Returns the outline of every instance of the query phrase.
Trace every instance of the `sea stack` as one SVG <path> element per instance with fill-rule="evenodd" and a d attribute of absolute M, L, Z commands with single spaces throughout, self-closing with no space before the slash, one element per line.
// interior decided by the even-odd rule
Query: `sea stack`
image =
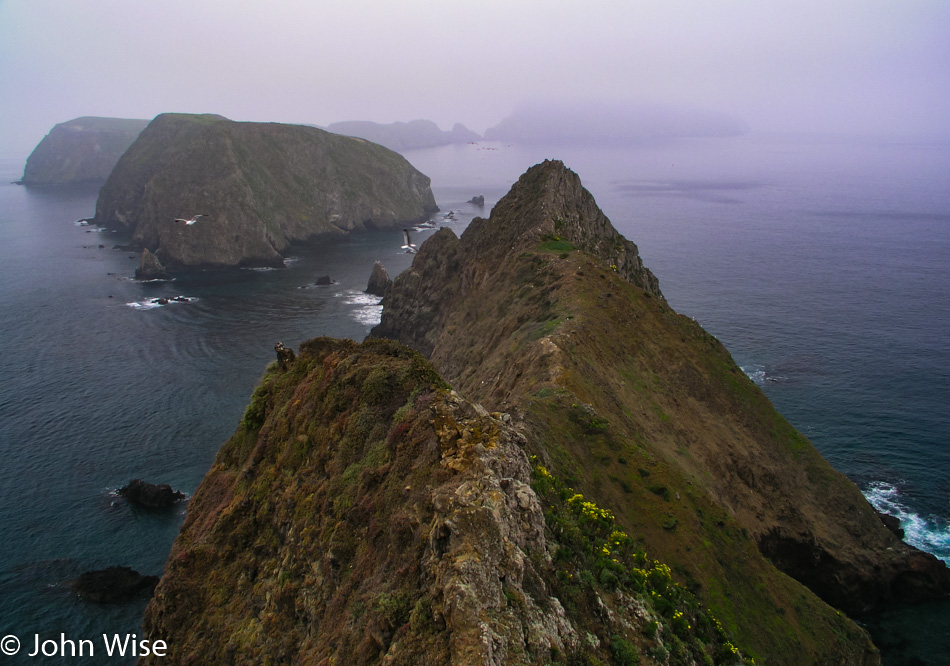
<path fill-rule="evenodd" d="M 140 265 L 135 272 L 135 279 L 144 281 L 155 280 L 167 280 L 171 278 L 157 256 L 146 248 L 142 250 Z"/>
<path fill-rule="evenodd" d="M 384 296 L 392 281 L 381 262 L 375 261 L 365 292 L 369 294 L 379 296 Z"/>

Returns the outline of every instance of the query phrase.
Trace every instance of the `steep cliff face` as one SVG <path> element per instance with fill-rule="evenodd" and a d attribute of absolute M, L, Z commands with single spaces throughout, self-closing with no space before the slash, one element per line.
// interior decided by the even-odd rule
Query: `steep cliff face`
<path fill-rule="evenodd" d="M 122 155 L 148 124 L 148 120 L 140 120 L 94 117 L 83 117 L 58 124 L 39 143 L 27 160 L 21 185 L 58 185 L 84 183 L 101 183 L 105 181 Z"/>
<path fill-rule="evenodd" d="M 424 218 L 437 209 L 427 178 L 396 153 L 366 141 L 334 135 L 316 128 L 268 123 L 237 123 L 215 115 L 163 114 L 154 119 L 120 160 L 100 192 L 96 208 L 96 223 L 132 230 L 134 243 L 153 251 L 167 267 L 202 266 L 279 265 L 290 243 L 374 228 L 388 228 Z M 193 226 L 175 222 L 175 218 L 190 218 L 197 214 L 205 215 Z"/>
<path fill-rule="evenodd" d="M 668 566 L 649 560 L 606 510 L 584 500 L 527 455 L 528 440 L 506 414 L 490 414 L 451 391 L 422 356 L 392 341 L 352 342 L 317 338 L 302 345 L 297 359 L 270 368 L 254 395 L 241 424 L 198 489 L 145 618 L 145 634 L 165 640 L 171 652 L 154 663 L 462 664 L 629 663 L 641 652 L 661 661 L 739 663 L 745 658 L 724 627 L 687 590 L 672 583 Z M 832 619 L 844 636 L 852 629 L 845 620 Z"/>
<path fill-rule="evenodd" d="M 946 596 L 950 590 L 950 572 L 941 562 L 902 543 L 886 529 L 853 483 L 831 468 L 804 437 L 790 426 L 736 365 L 721 344 L 691 320 L 672 311 L 661 298 L 655 279 L 640 263 L 633 245 L 620 241 L 576 176 L 558 162 L 547 162 L 528 171 L 485 220 L 475 220 L 460 238 L 445 229 L 430 238 L 384 298 L 383 320 L 372 335 L 400 340 L 423 352 L 458 392 L 490 409 L 516 413 L 540 447 L 530 450 L 581 492 L 615 511 L 619 523 L 643 538 L 647 551 L 675 565 L 675 571 L 756 653 L 776 663 L 816 663 L 842 643 L 826 626 L 836 614 L 812 595 L 846 611 L 859 611 L 890 600 Z M 776 567 L 810 588 L 799 586 Z"/>

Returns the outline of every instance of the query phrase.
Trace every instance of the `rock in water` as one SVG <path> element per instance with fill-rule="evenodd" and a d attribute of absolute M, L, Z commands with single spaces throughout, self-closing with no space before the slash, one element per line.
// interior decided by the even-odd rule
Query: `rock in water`
<path fill-rule="evenodd" d="M 318 277 L 314 283 L 317 286 L 327 286 L 332 284 L 332 279 L 328 276 L 322 276 Z"/>
<path fill-rule="evenodd" d="M 365 292 L 369 294 L 383 297 L 392 282 L 381 262 L 375 261 Z"/>
<path fill-rule="evenodd" d="M 129 601 L 137 596 L 153 589 L 160 579 L 156 576 L 145 576 L 128 567 L 113 566 L 105 569 L 87 572 L 80 575 L 72 584 L 73 589 L 83 600 L 99 603 L 120 603 Z"/>
<path fill-rule="evenodd" d="M 137 120 L 95 117 L 82 117 L 56 125 L 36 147 L 27 160 L 21 184 L 30 185 L 60 185 L 82 183 L 104 183 L 118 160 L 148 124 L 148 120 Z"/>
<path fill-rule="evenodd" d="M 484 195 L 476 195 L 471 199 L 467 202 L 474 205 L 478 207 L 483 207 L 485 204 Z"/>
<path fill-rule="evenodd" d="M 171 278 L 156 255 L 147 249 L 142 250 L 140 267 L 135 270 L 135 279 L 140 280 L 166 280 Z"/>
<path fill-rule="evenodd" d="M 117 493 L 131 502 L 152 509 L 167 508 L 180 501 L 186 499 L 186 495 L 178 491 L 173 490 L 169 484 L 153 484 L 137 479 L 132 479 L 128 485 L 119 489 Z"/>
<path fill-rule="evenodd" d="M 396 228 L 424 219 L 437 208 L 427 178 L 396 153 L 361 139 L 335 135 L 317 128 L 273 123 L 237 123 L 215 115 L 162 114 L 155 118 L 120 159 L 99 194 L 95 223 L 132 232 L 133 244 L 153 250 L 166 267 L 283 266 L 282 254 L 295 242 L 337 238 L 356 230 Z M 207 215 L 191 226 L 173 220 L 192 216 L 197 210 Z"/>

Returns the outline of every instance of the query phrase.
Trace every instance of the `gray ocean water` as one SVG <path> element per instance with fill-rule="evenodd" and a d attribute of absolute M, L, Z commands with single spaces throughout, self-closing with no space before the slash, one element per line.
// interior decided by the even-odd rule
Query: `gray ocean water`
<path fill-rule="evenodd" d="M 945 144 L 742 137 L 617 146 L 518 147 L 481 143 L 409 152 L 407 158 L 430 177 L 442 211 L 456 210 L 455 220 L 437 219 L 460 233 L 475 214 L 486 214 L 524 170 L 545 158 L 559 158 L 577 172 L 617 228 L 637 244 L 671 304 L 721 339 L 784 415 L 812 440 L 833 465 L 851 477 L 878 508 L 900 517 L 910 542 L 950 562 L 950 146 Z M 0 377 L 0 634 L 49 637 L 138 632 L 144 602 L 115 607 L 83 604 L 68 589 L 68 580 L 82 571 L 117 564 L 158 575 L 183 516 L 183 508 L 159 515 L 135 510 L 114 496 L 113 490 L 136 476 L 192 492 L 235 425 L 278 340 L 292 346 L 318 334 L 362 339 L 379 317 L 378 299 L 361 294 L 375 259 L 394 275 L 410 265 L 398 232 L 357 235 L 334 247 L 298 248 L 282 270 L 195 272 L 170 282 L 140 283 L 130 280 L 138 258 L 118 248 L 127 238 L 75 224 L 95 211 L 95 189 L 30 189 L 9 184 L 21 175 L 25 155 L 0 160 L 0 337 L 4 351 Z M 886 663 L 949 663 L 950 607 L 940 604 L 913 611 L 898 609 L 865 620 L 888 650 Z M 191 299 L 158 307 L 152 299 L 177 294 Z M 485 210 L 464 203 L 475 194 L 485 194 Z M 330 286 L 312 286 L 324 274 L 334 281 Z"/>

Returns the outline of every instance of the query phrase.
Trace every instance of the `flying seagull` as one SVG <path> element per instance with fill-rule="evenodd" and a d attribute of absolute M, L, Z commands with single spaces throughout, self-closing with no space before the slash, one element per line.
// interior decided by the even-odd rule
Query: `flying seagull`
<path fill-rule="evenodd" d="M 415 244 L 410 241 L 409 232 L 407 229 L 403 229 L 404 240 L 404 244 L 400 247 L 407 253 L 416 253 L 417 249 Z"/>
<path fill-rule="evenodd" d="M 175 223 L 183 223 L 187 225 L 194 225 L 200 217 L 207 217 L 203 214 L 199 214 L 190 219 L 183 219 L 179 218 L 175 219 Z"/>

